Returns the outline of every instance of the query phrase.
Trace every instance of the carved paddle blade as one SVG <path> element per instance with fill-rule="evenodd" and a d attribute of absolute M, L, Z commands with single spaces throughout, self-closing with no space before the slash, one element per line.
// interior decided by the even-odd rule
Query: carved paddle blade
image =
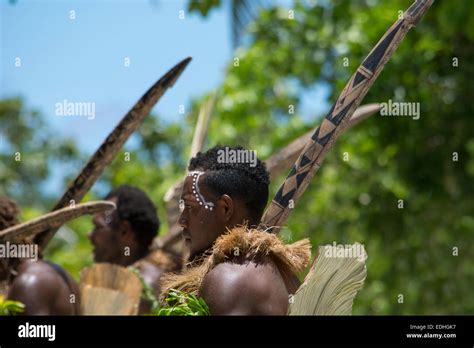
<path fill-rule="evenodd" d="M 294 205 L 304 192 L 315 174 L 321 165 L 323 160 L 339 135 L 345 127 L 345 123 L 349 120 L 369 89 L 373 84 L 385 65 L 407 33 L 421 18 L 432 4 L 433 0 L 417 0 L 387 31 L 371 51 L 349 80 L 328 114 L 306 144 L 296 162 L 291 169 L 287 177 L 264 214 L 261 225 L 262 229 L 272 227 L 272 232 L 277 232 L 285 224 Z"/>
<path fill-rule="evenodd" d="M 188 57 L 180 62 L 159 79 L 138 101 L 108 136 L 82 169 L 79 174 L 56 204 L 52 210 L 56 210 L 67 206 L 73 199 L 76 203 L 80 202 L 102 173 L 105 167 L 111 162 L 132 133 L 138 128 L 153 107 L 168 89 L 174 84 L 188 64 L 192 58 Z M 39 244 L 40 249 L 43 250 L 56 231 L 54 229 L 43 232 L 36 236 L 35 242 Z"/>
<path fill-rule="evenodd" d="M 60 209 L 31 220 L 0 231 L 0 241 L 10 241 L 34 235 L 48 229 L 56 229 L 58 228 L 68 221 L 86 214 L 93 214 L 110 210 L 114 210 L 116 207 L 114 203 L 107 201 L 94 201 Z"/>

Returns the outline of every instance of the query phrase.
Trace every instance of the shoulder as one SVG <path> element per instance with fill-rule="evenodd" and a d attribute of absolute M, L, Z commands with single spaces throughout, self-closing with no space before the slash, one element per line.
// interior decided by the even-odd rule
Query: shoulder
<path fill-rule="evenodd" d="M 200 294 L 209 306 L 211 313 L 215 315 L 225 315 L 229 314 L 244 315 L 282 315 L 286 314 L 288 303 L 288 293 L 282 277 L 275 264 L 269 261 L 257 263 L 253 261 L 247 261 L 243 263 L 226 262 L 217 265 L 204 277 L 200 291 Z"/>
<path fill-rule="evenodd" d="M 61 290 L 63 281 L 52 267 L 42 261 L 25 261 L 18 267 L 18 274 L 13 281 L 9 289 L 8 298 L 20 301 L 26 305 L 26 314 L 49 314 L 50 304 L 55 302 Z"/>
<path fill-rule="evenodd" d="M 55 285 L 59 282 L 62 282 L 62 280 L 55 270 L 50 265 L 43 261 L 39 260 L 37 261 L 26 261 L 21 263 L 18 269 L 18 274 L 14 281 L 16 283 L 21 284 L 25 286 L 34 286 L 42 284 L 46 285 L 51 283 L 51 286 Z"/>

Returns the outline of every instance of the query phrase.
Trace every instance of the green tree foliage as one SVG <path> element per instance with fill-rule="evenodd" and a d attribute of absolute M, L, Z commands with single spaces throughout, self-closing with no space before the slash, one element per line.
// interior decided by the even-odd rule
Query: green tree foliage
<path fill-rule="evenodd" d="M 230 10 L 231 24 L 233 46 L 236 47 L 242 42 L 246 27 L 255 17 L 257 10 L 262 4 L 261 0 L 229 0 L 225 1 L 217 0 L 190 0 L 188 3 L 188 11 L 192 13 L 195 12 L 205 17 L 209 15 L 209 11 L 224 4 L 229 5 L 228 9 Z"/>
<path fill-rule="evenodd" d="M 49 176 L 53 174 L 53 168 L 60 163 L 73 166 L 79 162 L 79 153 L 73 140 L 53 136 L 52 131 L 48 130 L 46 123 L 39 112 L 27 108 L 19 98 L 0 100 L 0 194 L 14 197 L 20 205 L 45 205 L 45 200 L 49 201 L 52 197 L 42 195 L 41 187 Z"/>
<path fill-rule="evenodd" d="M 365 102 L 407 101 L 421 103 L 421 116 L 419 120 L 403 117 L 373 117 L 341 137 L 295 210 L 283 235 L 294 240 L 309 236 L 314 246 L 333 242 L 342 243 L 363 242 L 368 252 L 368 279 L 355 304 L 355 314 L 436 314 L 473 313 L 474 306 L 470 288 L 474 282 L 473 243 L 474 218 L 473 185 L 474 125 L 472 104 L 468 96 L 473 95 L 474 72 L 472 64 L 474 32 L 474 3 L 467 1 L 460 2 L 437 1 L 415 30 L 410 32 L 366 97 Z M 262 10 L 258 18 L 249 28 L 254 41 L 248 46 L 236 50 L 237 67 L 234 60 L 229 64 L 212 124 L 211 143 L 241 143 L 257 150 L 260 156 L 265 157 L 306 129 L 316 126 L 322 115 L 315 115 L 314 122 L 304 123 L 299 112 L 301 92 L 315 85 L 332 87 L 329 99 L 332 103 L 350 76 L 371 48 L 401 12 L 410 5 L 409 1 L 294 2 L 294 20 L 290 19 L 289 9 L 273 6 Z M 288 114 L 289 104 L 295 105 L 295 115 Z M 272 184 L 272 193 L 278 188 L 282 178 Z M 349 65 L 345 67 L 344 58 L 348 58 Z M 344 162 L 345 152 L 349 160 Z"/>

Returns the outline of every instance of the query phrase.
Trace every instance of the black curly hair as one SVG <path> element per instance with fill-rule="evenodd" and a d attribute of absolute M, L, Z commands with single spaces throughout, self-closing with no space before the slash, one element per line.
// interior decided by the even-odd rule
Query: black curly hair
<path fill-rule="evenodd" d="M 190 160 L 188 171 L 199 170 L 209 172 L 204 180 L 204 184 L 216 195 L 221 195 L 226 194 L 235 199 L 238 199 L 243 201 L 252 219 L 251 223 L 258 223 L 260 220 L 267 202 L 269 194 L 269 175 L 265 163 L 257 158 L 256 165 L 253 166 L 248 163 L 229 163 L 218 160 L 222 151 L 231 150 L 237 151 L 241 150 L 250 151 L 241 146 L 227 146 L 217 145 L 203 153 L 200 152 Z"/>
<path fill-rule="evenodd" d="M 138 188 L 127 185 L 122 185 L 109 193 L 105 199 L 116 198 L 117 202 L 116 204 L 117 208 L 113 215 L 112 225 L 115 226 L 122 221 L 128 221 L 131 225 L 137 240 L 143 251 L 147 250 L 157 234 L 160 224 L 157 214 L 157 208 L 145 192 Z"/>
<path fill-rule="evenodd" d="M 6 229 L 19 223 L 18 217 L 20 210 L 17 204 L 12 200 L 4 196 L 0 196 L 0 230 Z"/>

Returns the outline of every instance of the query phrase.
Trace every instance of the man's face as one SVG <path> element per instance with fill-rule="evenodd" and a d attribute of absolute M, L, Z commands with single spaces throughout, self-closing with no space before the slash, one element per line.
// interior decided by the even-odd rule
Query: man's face
<path fill-rule="evenodd" d="M 94 228 L 89 235 L 89 238 L 94 247 L 93 251 L 94 261 L 97 262 L 104 262 L 117 263 L 121 258 L 123 251 L 120 235 L 120 231 L 113 228 L 113 211 L 106 211 L 106 212 L 95 214 L 93 217 L 93 222 Z M 108 200 L 117 204 L 115 197 L 113 198 Z"/>
<path fill-rule="evenodd" d="M 193 176 L 187 176 L 185 180 L 181 197 L 180 204 L 181 214 L 178 221 L 183 229 L 182 233 L 186 246 L 190 250 L 191 257 L 196 254 L 207 250 L 213 243 L 217 237 L 225 231 L 225 225 L 219 217 L 217 206 L 218 199 L 211 193 L 203 182 L 205 174 L 199 177 Z M 214 204 L 214 206 L 207 205 L 206 209 L 206 202 Z M 198 180 L 193 182 L 194 178 Z"/>

